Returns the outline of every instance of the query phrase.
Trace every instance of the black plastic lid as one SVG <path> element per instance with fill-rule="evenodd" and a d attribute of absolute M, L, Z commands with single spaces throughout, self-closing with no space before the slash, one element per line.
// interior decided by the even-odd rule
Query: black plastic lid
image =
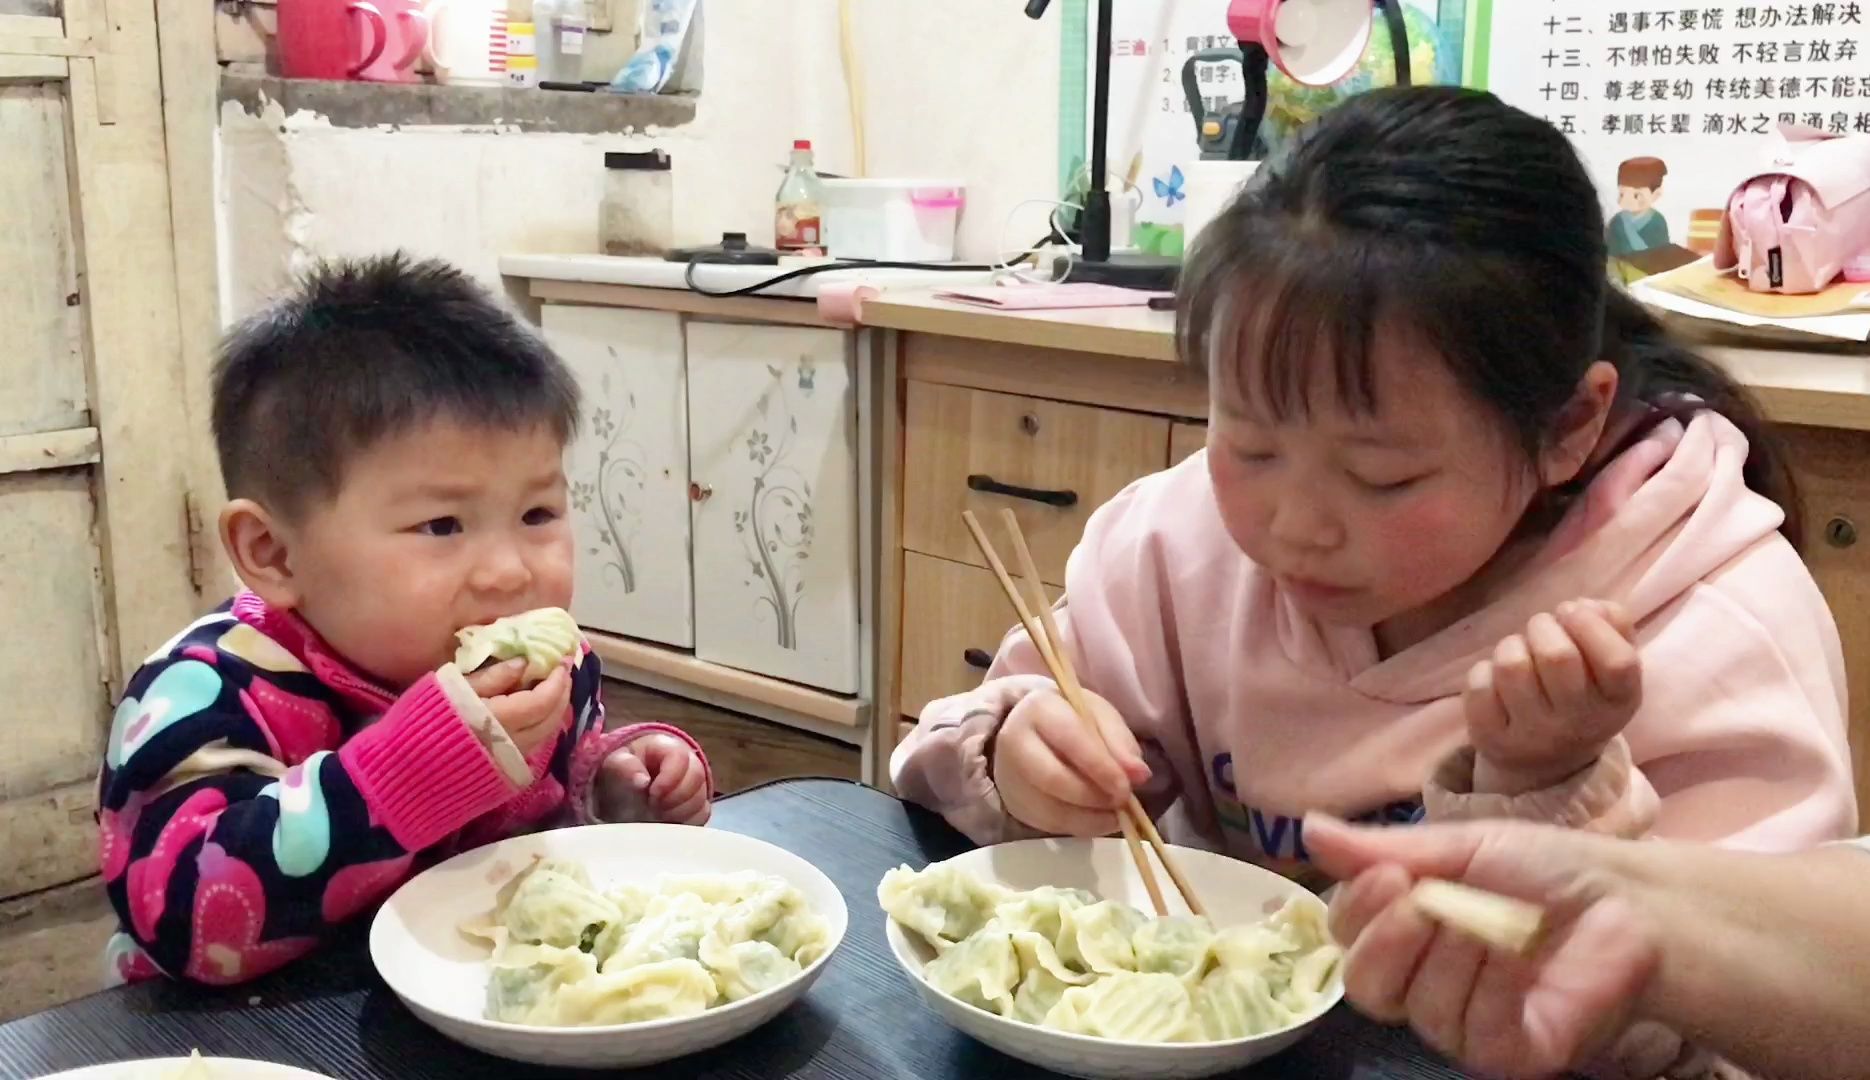
<path fill-rule="evenodd" d="M 604 163 L 607 169 L 655 171 L 668 171 L 671 167 L 671 157 L 666 151 L 657 150 L 648 152 L 605 152 Z"/>

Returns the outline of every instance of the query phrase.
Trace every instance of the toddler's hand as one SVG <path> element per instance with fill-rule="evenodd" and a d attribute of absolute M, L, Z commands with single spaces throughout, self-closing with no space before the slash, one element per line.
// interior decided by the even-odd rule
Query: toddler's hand
<path fill-rule="evenodd" d="M 1109 702 L 1086 690 L 1085 696 L 1103 733 L 1103 739 L 1092 733 L 1059 693 L 1048 690 L 1029 694 L 1014 707 L 997 737 L 992 768 L 1005 812 L 1030 827 L 1052 835 L 1091 837 L 1109 835 L 1118 828 L 1114 813 L 1129 799 L 1134 786 L 1148 781 L 1150 773 L 1133 734 Z"/>
<path fill-rule="evenodd" d="M 540 746 L 556 737 L 569 716 L 572 681 L 568 665 L 562 665 L 534 687 L 519 690 L 526 666 L 526 660 L 514 659 L 484 668 L 466 677 L 471 688 L 480 696 L 519 750 L 528 757 Z"/>
<path fill-rule="evenodd" d="M 711 794 L 707 788 L 707 772 L 694 749 L 682 740 L 665 733 L 649 733 L 612 752 L 601 765 L 597 781 L 598 813 L 603 821 L 641 820 L 645 806 L 654 821 L 701 826 L 709 820 Z"/>
<path fill-rule="evenodd" d="M 1641 701 L 1641 665 L 1629 616 L 1619 605 L 1594 600 L 1560 604 L 1555 614 L 1535 615 L 1524 632 L 1502 640 L 1492 658 L 1473 667 L 1464 701 L 1469 740 L 1477 752 L 1475 790 L 1513 795 L 1553 785 L 1593 763 L 1605 747 L 1632 719 Z"/>
<path fill-rule="evenodd" d="M 1331 902 L 1332 935 L 1347 948 L 1344 981 L 1347 997 L 1358 1009 L 1383 1022 L 1406 1022 L 1431 1046 L 1479 1073 L 1511 1077 L 1547 1076 L 1584 1066 L 1610 1045 L 1635 1017 L 1660 963 L 1661 943 L 1646 889 L 1636 880 L 1617 841 L 1556 828 L 1497 821 L 1384 829 L 1353 828 L 1315 815 L 1304 822 L 1304 838 L 1314 864 L 1344 881 Z M 1408 896 L 1420 876 L 1454 880 L 1546 906 L 1544 937 L 1530 956 L 1504 954 L 1428 919 Z"/>

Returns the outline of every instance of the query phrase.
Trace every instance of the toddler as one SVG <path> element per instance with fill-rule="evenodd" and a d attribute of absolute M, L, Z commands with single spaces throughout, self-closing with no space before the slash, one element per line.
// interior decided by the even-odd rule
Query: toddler
<path fill-rule="evenodd" d="M 107 956 L 113 981 L 163 975 L 211 985 L 251 980 L 312 951 L 333 927 L 372 907 L 433 857 L 550 824 L 644 818 L 701 825 L 708 818 L 712 774 L 699 746 L 679 729 L 650 723 L 605 730 L 599 662 L 587 647 L 536 685 L 522 685 L 523 660 L 462 673 L 451 663 L 458 629 L 571 599 L 573 548 L 562 454 L 577 424 L 579 395 L 571 375 L 545 344 L 460 273 L 442 264 L 395 256 L 326 265 L 228 336 L 214 373 L 213 431 L 230 500 L 219 516 L 220 539 L 245 588 L 225 606 L 184 628 L 133 676 L 113 719 L 100 785 L 101 872 L 122 924 Z"/>

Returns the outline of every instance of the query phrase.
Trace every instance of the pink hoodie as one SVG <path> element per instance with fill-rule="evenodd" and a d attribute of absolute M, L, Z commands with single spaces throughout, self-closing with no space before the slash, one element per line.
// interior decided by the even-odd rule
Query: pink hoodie
<path fill-rule="evenodd" d="M 1839 639 L 1825 601 L 1793 548 L 1777 532 L 1783 512 L 1743 483 L 1746 439 L 1725 417 L 1703 412 L 1685 426 L 1669 420 L 1613 460 L 1532 559 L 1486 608 L 1398 655 L 1381 660 L 1370 630 L 1319 625 L 1305 618 L 1231 541 L 1217 512 L 1204 454 L 1131 486 L 1094 515 L 1068 565 L 1059 630 L 1087 687 L 1109 700 L 1137 734 L 1155 776 L 1141 795 L 1169 837 L 1292 872 L 1306 858 L 1298 822 L 1309 809 L 1369 820 L 1512 816 L 1634 836 L 1646 833 L 1771 852 L 1855 835 L 1856 809 L 1846 743 L 1844 674 Z M 1578 597 L 1621 600 L 1636 618 L 1645 690 L 1639 714 L 1594 767 L 1554 788 L 1514 797 L 1474 794 L 1460 696 L 1469 669 L 1536 614 Z M 1019 630 L 1006 639 L 984 685 L 931 704 L 891 762 L 900 794 L 937 810 L 978 843 L 1030 834 L 1003 813 L 982 748 L 1015 702 L 1050 683 L 1028 638 Z"/>

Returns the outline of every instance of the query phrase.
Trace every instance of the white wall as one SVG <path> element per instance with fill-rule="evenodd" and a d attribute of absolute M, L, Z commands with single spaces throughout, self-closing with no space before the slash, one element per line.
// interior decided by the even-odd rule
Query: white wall
<path fill-rule="evenodd" d="M 673 130 L 594 135 L 505 132 L 454 128 L 339 129 L 314 114 L 250 116 L 235 104 L 224 105 L 220 133 L 220 188 L 224 311 L 238 316 L 310 258 L 404 248 L 449 259 L 490 280 L 503 252 L 595 252 L 603 151 L 658 146 L 673 154 L 677 243 L 708 243 L 730 228 L 770 243 L 773 200 L 791 138 L 812 138 L 822 170 L 850 174 L 855 164 L 834 0 L 706 0 L 705 81 L 695 121 Z M 963 258 L 989 258 L 1044 231 L 1045 207 L 1027 207 L 1008 230 L 1007 215 L 1022 200 L 1053 195 L 1056 165 L 1059 31 L 1056 14 L 1037 24 L 1023 17 L 1021 0 L 858 0 L 853 6 L 865 111 L 868 175 L 961 179 L 969 188 L 959 247 Z"/>

